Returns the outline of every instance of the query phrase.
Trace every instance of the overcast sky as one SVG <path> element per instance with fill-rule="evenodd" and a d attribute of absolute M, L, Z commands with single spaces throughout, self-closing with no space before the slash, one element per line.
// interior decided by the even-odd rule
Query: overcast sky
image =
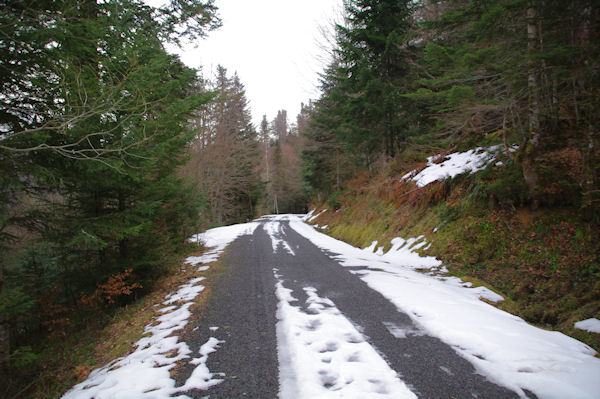
<path fill-rule="evenodd" d="M 318 73 L 322 71 L 324 50 L 319 47 L 326 42 L 320 32 L 320 27 L 329 27 L 341 8 L 342 0 L 215 0 L 223 26 L 217 30 L 209 33 L 209 37 L 194 44 L 198 47 L 187 46 L 183 52 L 178 51 L 185 64 L 197 68 L 201 67 L 206 74 L 215 70 L 217 65 L 223 65 L 231 76 L 236 71 L 245 86 L 255 125 L 259 124 L 264 113 L 271 122 L 279 109 L 287 109 L 289 123 L 295 122 L 301 103 L 318 97 Z"/>

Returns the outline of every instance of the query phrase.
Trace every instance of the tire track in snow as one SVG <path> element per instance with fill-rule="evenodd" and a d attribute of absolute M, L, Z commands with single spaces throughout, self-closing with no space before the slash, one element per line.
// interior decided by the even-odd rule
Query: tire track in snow
<path fill-rule="evenodd" d="M 280 370 L 280 399 L 345 398 L 379 398 L 400 399 L 417 398 L 398 377 L 396 373 L 364 338 L 348 319 L 344 317 L 331 300 L 319 296 L 316 289 L 312 287 L 303 287 L 307 297 L 305 305 L 306 313 L 301 307 L 291 304 L 299 301 L 291 295 L 292 290 L 285 288 L 279 276 L 276 272 L 275 276 L 278 280 L 276 293 L 279 299 L 277 333 Z"/>

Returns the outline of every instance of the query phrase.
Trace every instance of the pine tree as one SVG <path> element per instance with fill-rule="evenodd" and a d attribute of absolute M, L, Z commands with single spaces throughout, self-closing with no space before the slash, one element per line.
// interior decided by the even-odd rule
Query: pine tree
<path fill-rule="evenodd" d="M 285 143 L 286 138 L 289 132 L 288 120 L 287 119 L 287 110 L 279 110 L 276 117 L 272 122 L 272 130 L 277 140 L 281 143 Z"/>
<path fill-rule="evenodd" d="M 307 143 L 301 154 L 302 160 L 302 177 L 307 191 L 312 195 L 320 196 L 321 195 L 328 196 L 336 188 L 340 189 L 339 169 L 338 164 L 339 156 L 342 150 L 341 144 L 336 141 L 334 132 L 330 127 L 330 121 L 325 114 L 326 112 L 322 102 L 318 102 L 311 114 L 308 126 L 300 133 L 307 139 Z"/>
<path fill-rule="evenodd" d="M 423 136 L 421 140 L 439 139 L 476 145 L 487 138 L 503 134 L 505 142 L 516 141 L 520 146 L 516 159 L 523 172 L 523 179 L 527 184 L 532 207 L 542 203 L 580 204 L 590 210 L 599 203 L 595 196 L 598 170 L 589 161 L 597 158 L 596 151 L 587 149 L 597 147 L 595 135 L 589 127 L 597 124 L 593 88 L 599 72 L 591 66 L 599 48 L 590 36 L 598 25 L 598 7 L 591 1 L 564 2 L 507 0 L 493 3 L 485 1 L 444 1 L 445 11 L 424 23 L 428 28 L 430 41 L 425 44 L 422 68 L 425 72 L 419 82 L 423 86 L 407 96 L 426 107 L 436 124 L 430 124 L 433 135 Z M 569 164 L 584 165 L 585 172 L 577 172 Z M 587 186 L 583 193 L 578 187 Z"/>

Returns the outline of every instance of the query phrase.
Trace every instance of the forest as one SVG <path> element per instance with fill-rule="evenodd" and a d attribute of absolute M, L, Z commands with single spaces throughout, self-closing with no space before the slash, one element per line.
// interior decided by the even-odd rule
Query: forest
<path fill-rule="evenodd" d="M 599 160 L 600 88 L 600 4 L 591 0 L 344 0 L 342 17 L 332 29 L 329 63 L 320 76 L 320 98 L 307 100 L 292 123 L 285 109 L 254 127 L 243 83 L 235 72 L 219 65 L 214 75 L 187 67 L 164 46 L 201 39 L 222 24 L 212 0 L 173 0 L 158 8 L 137 0 L 1 0 L 0 211 L 0 391 L 16 392 L 10 380 L 27 380 L 43 366 L 39 359 L 46 346 L 95 319 L 107 320 L 112 312 L 138 300 L 153 289 L 156 279 L 170 272 L 169 263 L 189 249 L 185 238 L 209 227 L 246 221 L 267 213 L 304 213 L 310 204 L 328 204 L 339 209 L 348 201 L 350 191 L 365 176 L 400 176 L 428 156 L 496 144 L 518 149 L 505 159 L 506 168 L 483 183 L 463 185 L 470 196 L 493 210 L 564 209 L 596 232 L 600 216 Z M 589 277 L 599 276 L 598 264 Z"/>

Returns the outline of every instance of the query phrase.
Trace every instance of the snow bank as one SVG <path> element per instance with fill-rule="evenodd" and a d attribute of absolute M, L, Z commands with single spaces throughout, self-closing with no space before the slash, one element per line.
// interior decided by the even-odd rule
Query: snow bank
<path fill-rule="evenodd" d="M 410 180 L 415 181 L 418 187 L 423 187 L 432 182 L 452 177 L 467 172 L 474 173 L 485 168 L 496 156 L 503 148 L 502 144 L 486 148 L 479 147 L 462 153 L 458 152 L 450 154 L 445 157 L 444 161 L 438 163 L 440 155 L 435 155 L 427 158 L 427 166 L 419 172 L 415 170 L 408 173 L 401 178 L 403 180 Z M 511 147 L 508 151 L 515 151 L 517 147 Z"/>
<path fill-rule="evenodd" d="M 410 238 L 406 240 L 398 237 L 391 240 L 392 248 L 386 253 L 383 252 L 383 247 L 381 246 L 376 249 L 378 241 L 374 241 L 371 245 L 362 251 L 369 253 L 373 252 L 383 260 L 410 268 L 418 269 L 438 267 L 443 263 L 436 258 L 431 256 L 422 257 L 414 251 L 423 247 L 427 244 L 423 235 L 415 238 Z"/>
<path fill-rule="evenodd" d="M 170 371 L 180 360 L 191 359 L 192 352 L 185 342 L 179 342 L 178 336 L 172 336 L 173 333 L 185 327 L 191 314 L 189 310 L 193 303 L 193 299 L 205 288 L 201 285 L 195 285 L 203 278 L 196 278 L 185 284 L 180 286 L 178 291 L 166 296 L 163 305 L 170 305 L 159 310 L 162 315 L 155 318 L 155 322 L 145 327 L 145 332 L 148 336 L 142 338 L 135 344 L 136 350 L 128 356 L 117 359 L 103 367 L 92 371 L 87 380 L 77 385 L 64 395 L 62 399 L 103 398 L 163 398 L 188 390 L 190 386 L 196 386 L 219 383 L 207 369 L 195 370 L 184 387 L 175 388 L 175 380 L 171 379 Z M 202 380 L 203 384 L 199 384 L 197 380 Z M 187 398 L 181 394 L 178 398 Z"/>
<path fill-rule="evenodd" d="M 224 249 L 226 247 L 237 238 L 242 235 L 251 235 L 259 224 L 258 222 L 248 222 L 250 223 L 239 224 L 215 228 L 208 230 L 204 233 L 196 234 L 189 238 L 188 242 L 202 243 L 205 246 L 211 248 L 210 250 L 200 257 L 190 257 L 186 263 L 188 263 L 194 266 L 199 263 L 210 263 L 216 261 Z"/>
<path fill-rule="evenodd" d="M 512 390 L 525 397 L 523 388 L 531 391 L 541 398 L 597 398 L 600 391 L 600 359 L 594 358 L 595 351 L 586 345 L 561 333 L 539 329 L 526 323 L 520 318 L 500 310 L 480 300 L 481 297 L 497 301 L 503 298 L 484 287 L 472 288 L 457 278 L 424 274 L 415 270 L 425 266 L 438 267 L 441 263 L 435 259 L 421 258 L 413 252 L 418 245 L 425 245 L 424 241 L 396 239 L 389 253 L 375 252 L 376 243 L 365 249 L 358 249 L 319 232 L 298 218 L 290 223 L 292 228 L 321 248 L 333 253 L 343 266 L 367 266 L 367 270 L 354 271 L 372 288 L 378 291 L 396 305 L 398 309 L 410 315 L 417 325 L 453 347 L 457 352 L 473 363 L 477 370 L 493 381 Z"/>
<path fill-rule="evenodd" d="M 280 399 L 345 398 L 381 398 L 400 399 L 417 398 L 398 377 L 396 373 L 343 315 L 328 298 L 319 297 L 315 288 L 309 287 L 303 288 L 308 296 L 306 305 L 310 313 L 306 313 L 292 303 L 297 301 L 291 294 L 291 290 L 284 287 L 282 281 L 278 281 L 276 291 L 279 301 L 277 315 L 279 320 L 277 324 L 278 352 L 280 371 Z"/>

